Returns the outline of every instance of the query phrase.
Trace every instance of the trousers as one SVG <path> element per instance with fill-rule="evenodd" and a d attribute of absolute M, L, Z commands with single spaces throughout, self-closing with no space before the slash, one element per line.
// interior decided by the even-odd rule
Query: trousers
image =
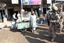
<path fill-rule="evenodd" d="M 57 37 L 56 36 L 55 24 L 54 26 L 54 24 L 50 23 L 49 30 L 49 35 L 53 38 Z"/>

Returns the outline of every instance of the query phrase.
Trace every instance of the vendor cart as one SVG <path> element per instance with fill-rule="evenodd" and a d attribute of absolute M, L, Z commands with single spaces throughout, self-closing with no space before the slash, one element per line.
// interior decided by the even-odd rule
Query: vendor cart
<path fill-rule="evenodd" d="M 29 29 L 30 27 L 30 18 L 31 12 L 27 12 L 23 14 L 21 14 L 21 22 L 16 23 L 16 25 L 17 29 L 24 30 L 26 31 L 28 27 Z"/>
<path fill-rule="evenodd" d="M 27 13 L 22 14 L 24 13 L 21 13 L 21 19 L 20 17 L 21 21 L 22 22 L 16 22 L 16 25 L 13 21 L 12 23 L 12 25 L 13 23 L 12 28 L 15 27 L 15 28 L 20 30 L 23 31 L 24 30 L 25 31 L 31 27 L 30 24 L 30 20 L 31 12 L 25 12 Z M 37 16 L 37 15 L 36 14 L 36 16 Z"/>

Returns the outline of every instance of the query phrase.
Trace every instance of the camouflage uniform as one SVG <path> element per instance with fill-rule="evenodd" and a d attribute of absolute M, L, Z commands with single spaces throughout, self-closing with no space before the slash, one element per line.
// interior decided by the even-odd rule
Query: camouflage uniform
<path fill-rule="evenodd" d="M 56 31 L 58 30 L 59 24 L 57 21 L 58 20 L 58 16 L 56 15 L 57 14 L 52 12 L 50 16 L 51 20 L 50 18 L 50 25 L 49 29 L 50 35 L 52 38 L 51 42 L 52 41 L 56 38 Z"/>

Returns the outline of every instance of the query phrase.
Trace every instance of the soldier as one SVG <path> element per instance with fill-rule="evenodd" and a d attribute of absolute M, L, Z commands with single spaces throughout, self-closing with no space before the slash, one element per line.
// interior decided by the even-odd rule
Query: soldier
<path fill-rule="evenodd" d="M 50 11 L 50 30 L 49 28 L 50 32 L 49 30 L 50 34 L 51 38 L 52 37 L 51 41 L 55 41 L 54 40 L 56 37 L 56 31 L 58 30 L 57 26 L 59 25 L 58 21 L 59 23 L 58 19 L 59 21 L 59 15 L 58 17 L 59 13 L 58 15 L 57 10 L 55 13 L 54 9 L 51 13 Z"/>
<path fill-rule="evenodd" d="M 59 17 L 60 15 L 59 25 L 60 23 L 60 33 L 61 33 L 63 26 L 63 13 L 61 11 Z"/>

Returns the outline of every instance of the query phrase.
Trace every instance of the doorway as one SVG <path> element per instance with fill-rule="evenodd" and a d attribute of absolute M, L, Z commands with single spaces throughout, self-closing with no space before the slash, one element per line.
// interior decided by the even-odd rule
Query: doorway
<path fill-rule="evenodd" d="M 8 20 L 12 20 L 14 11 L 12 10 L 14 9 L 8 9 Z"/>

